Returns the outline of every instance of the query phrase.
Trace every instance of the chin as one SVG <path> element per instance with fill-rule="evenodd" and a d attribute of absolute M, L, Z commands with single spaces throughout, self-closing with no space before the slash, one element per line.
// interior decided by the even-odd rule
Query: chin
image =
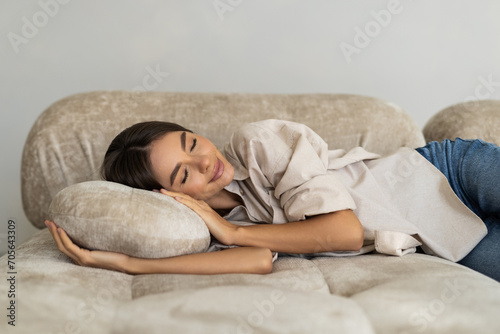
<path fill-rule="evenodd" d="M 226 176 L 228 181 L 227 182 L 226 186 L 230 183 L 231 183 L 234 177 L 234 167 L 228 162 L 226 166 L 225 164 L 225 172 L 223 176 L 221 177 L 225 177 Z"/>

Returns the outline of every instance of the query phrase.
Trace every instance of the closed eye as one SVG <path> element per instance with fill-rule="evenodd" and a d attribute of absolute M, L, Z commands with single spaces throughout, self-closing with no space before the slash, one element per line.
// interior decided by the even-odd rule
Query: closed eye
<path fill-rule="evenodd" d="M 189 175 L 187 168 L 185 170 L 185 174 L 181 182 L 181 184 L 185 184 L 185 182 L 186 182 Z M 190 149 L 190 152 L 192 152 L 195 148 L 197 144 L 197 139 L 195 138 L 193 138 L 193 143 Z"/>
<path fill-rule="evenodd" d="M 181 184 L 184 184 L 186 181 L 188 177 L 188 172 L 186 167 L 185 172 L 185 174 L 183 180 L 182 179 Z"/>
<path fill-rule="evenodd" d="M 197 140 L 195 137 L 193 140 L 193 143 L 190 149 L 190 152 L 192 152 L 196 146 L 197 144 Z"/>

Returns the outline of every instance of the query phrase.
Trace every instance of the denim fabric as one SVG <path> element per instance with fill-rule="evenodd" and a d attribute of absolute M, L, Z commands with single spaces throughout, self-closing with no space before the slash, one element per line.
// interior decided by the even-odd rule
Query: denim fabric
<path fill-rule="evenodd" d="M 464 204 L 483 220 L 488 230 L 486 237 L 464 258 L 459 263 L 500 281 L 500 147 L 480 140 L 464 140 L 458 138 L 454 141 L 448 140 L 441 142 L 432 142 L 423 147 L 416 149 L 419 153 L 440 170 L 447 178 L 451 187 Z"/>

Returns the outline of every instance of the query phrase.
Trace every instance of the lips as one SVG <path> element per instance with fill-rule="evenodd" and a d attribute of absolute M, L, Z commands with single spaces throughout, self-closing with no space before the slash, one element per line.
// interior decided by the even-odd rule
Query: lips
<path fill-rule="evenodd" d="M 210 182 L 213 182 L 220 178 L 224 172 L 224 165 L 220 159 L 218 157 L 217 160 L 214 166 L 213 171 L 213 176 Z"/>

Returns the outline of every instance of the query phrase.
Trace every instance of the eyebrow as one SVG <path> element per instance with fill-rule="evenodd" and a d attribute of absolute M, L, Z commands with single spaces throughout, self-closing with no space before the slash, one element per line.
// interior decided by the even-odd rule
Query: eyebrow
<path fill-rule="evenodd" d="M 178 163 L 177 163 L 170 177 L 170 183 L 172 187 L 173 185 L 173 184 L 180 168 L 182 164 Z M 182 132 L 181 137 L 180 135 L 181 147 L 184 152 L 185 151 L 186 145 L 186 132 Z"/>

